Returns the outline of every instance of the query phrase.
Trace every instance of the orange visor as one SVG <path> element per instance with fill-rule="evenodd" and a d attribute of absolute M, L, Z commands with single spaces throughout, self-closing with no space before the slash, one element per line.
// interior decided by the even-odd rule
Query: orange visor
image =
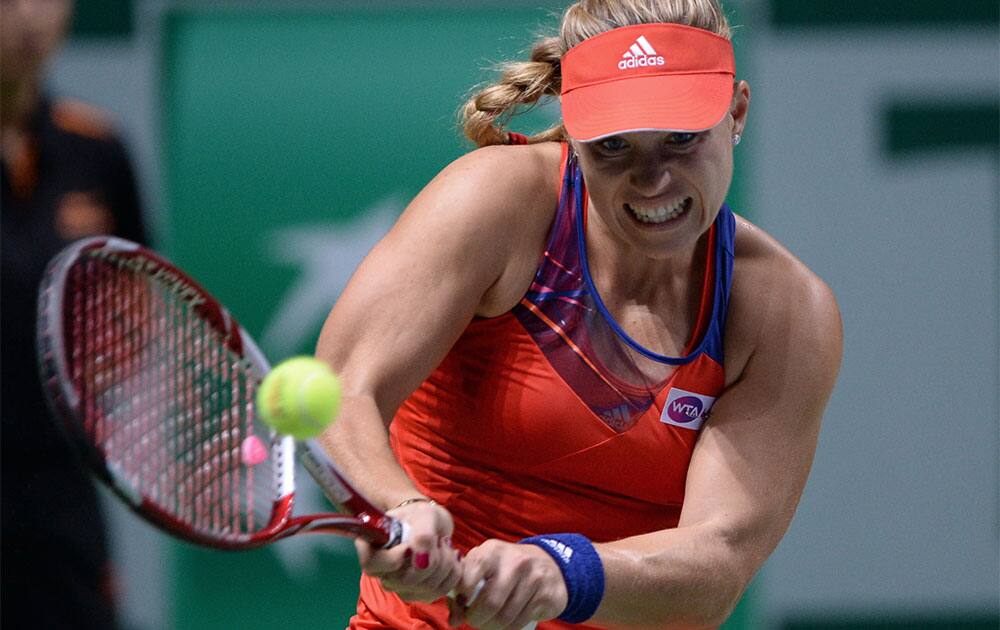
<path fill-rule="evenodd" d="M 561 60 L 562 83 L 561 98 L 563 121 L 569 136 L 581 142 L 632 131 L 652 130 L 693 132 L 710 129 L 720 122 L 728 111 L 733 97 L 735 65 L 732 43 L 727 39 L 705 30 L 685 25 L 654 23 L 619 28 L 591 37 L 568 51 Z"/>

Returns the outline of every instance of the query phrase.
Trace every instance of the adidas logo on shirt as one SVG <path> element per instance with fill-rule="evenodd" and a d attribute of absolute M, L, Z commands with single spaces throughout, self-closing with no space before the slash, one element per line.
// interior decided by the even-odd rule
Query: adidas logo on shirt
<path fill-rule="evenodd" d="M 618 64 L 619 69 L 624 70 L 630 68 L 665 65 L 664 57 L 657 55 L 655 50 L 644 36 L 639 36 L 626 52 L 623 55 L 621 60 Z"/>

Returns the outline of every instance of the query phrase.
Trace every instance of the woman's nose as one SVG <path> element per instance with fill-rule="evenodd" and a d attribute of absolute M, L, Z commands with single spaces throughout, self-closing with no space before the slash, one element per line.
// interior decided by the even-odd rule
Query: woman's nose
<path fill-rule="evenodd" d="M 631 176 L 631 184 L 639 194 L 651 198 L 666 193 L 672 180 L 670 169 L 666 164 L 656 161 L 651 161 L 636 165 Z"/>

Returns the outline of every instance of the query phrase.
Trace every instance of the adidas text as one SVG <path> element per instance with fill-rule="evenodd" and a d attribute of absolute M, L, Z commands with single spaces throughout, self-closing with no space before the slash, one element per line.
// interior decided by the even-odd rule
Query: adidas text
<path fill-rule="evenodd" d="M 630 68 L 654 66 L 665 65 L 665 59 L 661 56 L 640 56 L 621 60 L 618 64 L 619 69 L 624 70 Z"/>

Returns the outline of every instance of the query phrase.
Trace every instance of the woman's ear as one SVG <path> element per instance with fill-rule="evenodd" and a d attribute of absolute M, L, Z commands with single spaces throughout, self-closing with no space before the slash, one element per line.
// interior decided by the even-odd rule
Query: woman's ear
<path fill-rule="evenodd" d="M 734 82 L 734 94 L 731 105 L 730 112 L 734 122 L 732 133 L 742 135 L 745 127 L 747 114 L 749 107 L 751 94 L 749 84 L 744 80 Z"/>

